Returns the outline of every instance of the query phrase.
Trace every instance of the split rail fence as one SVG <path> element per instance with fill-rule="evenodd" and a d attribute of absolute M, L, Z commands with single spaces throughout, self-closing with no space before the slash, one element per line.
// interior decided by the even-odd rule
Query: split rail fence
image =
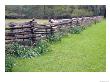
<path fill-rule="evenodd" d="M 77 26 L 82 26 L 82 27 L 90 25 L 94 23 L 100 22 L 103 18 L 102 16 L 96 16 L 94 17 L 87 17 L 77 18 L 67 19 L 57 20 L 60 22 L 55 23 L 51 23 L 44 25 L 38 24 L 34 21 L 32 21 L 27 24 L 23 24 L 12 26 L 9 25 L 9 28 L 6 28 L 5 31 L 5 42 L 6 44 L 14 42 L 19 42 L 23 44 L 28 44 L 30 42 L 34 43 L 39 40 L 42 39 L 46 38 L 49 36 L 47 35 L 52 35 L 56 32 L 60 31 L 62 29 L 66 29 Z"/>

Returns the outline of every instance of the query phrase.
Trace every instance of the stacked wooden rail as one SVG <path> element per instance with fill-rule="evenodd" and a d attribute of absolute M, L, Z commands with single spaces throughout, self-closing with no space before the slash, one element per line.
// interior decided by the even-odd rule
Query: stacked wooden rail
<path fill-rule="evenodd" d="M 7 43 L 18 42 L 25 44 L 27 44 L 31 42 L 31 43 L 35 43 L 37 41 L 41 39 L 46 38 L 49 36 L 47 35 L 52 35 L 56 32 L 61 30 L 59 29 L 67 29 L 71 27 L 80 26 L 87 26 L 97 22 L 100 22 L 101 21 L 103 17 L 101 16 L 97 16 L 93 17 L 85 17 L 79 18 L 65 19 L 57 20 L 60 22 L 56 23 L 50 23 L 46 25 L 40 25 L 33 21 L 33 22 L 31 21 L 27 26 L 26 24 L 22 25 L 23 24 L 15 26 L 10 26 L 10 27 L 5 29 L 5 41 L 6 45 Z"/>

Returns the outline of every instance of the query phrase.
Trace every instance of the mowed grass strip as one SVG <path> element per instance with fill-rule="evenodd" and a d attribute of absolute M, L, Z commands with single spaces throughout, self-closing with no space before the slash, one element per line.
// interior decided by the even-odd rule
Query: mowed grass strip
<path fill-rule="evenodd" d="M 44 55 L 37 57 L 35 57 L 31 59 L 24 59 L 20 58 L 16 59 L 16 64 L 13 69 L 13 71 L 26 72 L 60 72 L 105 72 L 106 70 L 106 24 L 105 20 L 101 22 L 96 24 L 89 27 L 80 34 L 76 34 L 70 35 L 67 37 L 62 38 L 62 41 L 54 44 L 49 47 L 53 50 L 52 51 L 44 54 Z"/>

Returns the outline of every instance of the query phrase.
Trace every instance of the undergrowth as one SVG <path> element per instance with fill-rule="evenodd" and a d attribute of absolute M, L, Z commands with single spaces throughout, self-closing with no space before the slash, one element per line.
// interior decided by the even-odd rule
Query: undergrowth
<path fill-rule="evenodd" d="M 14 59 L 17 58 L 30 58 L 41 55 L 41 54 L 50 50 L 49 47 L 48 49 L 49 43 L 45 40 L 42 40 L 38 41 L 38 42 L 34 44 L 34 46 L 29 47 L 28 45 L 28 47 L 21 45 L 17 43 L 13 43 L 6 46 L 6 48 L 5 53 L 6 51 L 5 58 L 5 71 L 8 72 L 10 71 L 11 72 L 15 62 Z"/>

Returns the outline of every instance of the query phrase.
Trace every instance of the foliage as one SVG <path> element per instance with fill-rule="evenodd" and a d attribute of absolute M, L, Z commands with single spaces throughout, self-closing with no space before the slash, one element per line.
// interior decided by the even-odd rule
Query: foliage
<path fill-rule="evenodd" d="M 82 32 L 82 27 L 78 26 L 74 26 L 76 27 L 71 27 L 70 29 L 70 33 L 73 34 L 80 34 L 81 30 Z"/>
<path fill-rule="evenodd" d="M 34 18 L 32 17 L 39 18 L 68 18 L 76 16 L 90 16 L 99 15 L 103 15 L 103 17 L 106 13 L 106 6 L 102 5 L 6 5 L 5 10 L 6 18 Z"/>
<path fill-rule="evenodd" d="M 57 41 L 61 41 L 61 38 L 62 36 L 60 32 L 56 32 L 58 33 L 54 33 L 53 35 L 49 35 L 47 38 L 50 43 L 57 42 Z"/>
<path fill-rule="evenodd" d="M 60 35 L 63 36 L 68 36 L 70 28 L 70 26 L 66 26 L 66 28 L 64 27 L 65 28 L 60 28 L 60 33 L 61 31 Z"/>
<path fill-rule="evenodd" d="M 6 49 L 6 54 L 10 54 L 14 57 L 20 57 L 25 58 L 23 57 L 29 56 L 28 53 L 28 49 L 27 49 L 19 44 L 17 43 L 12 43 L 12 44 L 7 46 Z M 9 48 L 8 49 L 8 47 L 9 47 Z"/>
<path fill-rule="evenodd" d="M 46 42 L 48 41 L 43 40 L 39 40 L 41 41 L 38 41 L 34 47 L 26 47 L 17 43 L 14 43 L 6 47 L 6 54 L 12 54 L 9 56 L 17 57 L 26 58 L 30 58 L 34 57 L 38 55 L 40 55 L 44 52 L 48 51 L 48 46 L 50 45 Z"/>
<path fill-rule="evenodd" d="M 33 49 L 34 51 L 40 55 L 41 54 L 48 51 L 49 50 L 48 46 L 49 48 L 49 43 L 45 40 L 41 40 L 39 41 L 34 45 L 36 45 Z"/>
<path fill-rule="evenodd" d="M 10 56 L 11 55 L 6 55 L 5 58 L 5 71 L 8 72 L 12 72 L 12 69 L 15 64 L 15 60 L 14 57 Z"/>

